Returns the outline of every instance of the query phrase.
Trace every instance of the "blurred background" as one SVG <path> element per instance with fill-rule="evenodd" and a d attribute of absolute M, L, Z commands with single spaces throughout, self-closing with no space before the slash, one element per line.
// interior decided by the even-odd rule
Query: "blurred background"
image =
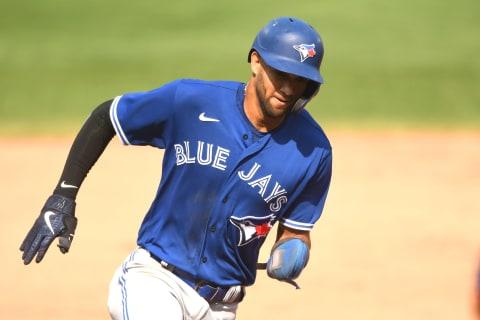
<path fill-rule="evenodd" d="M 478 88 L 480 77 L 480 2 L 476 0 L 459 0 L 454 3 L 431 0 L 404 0 L 400 1 L 356 0 L 346 2 L 327 0 L 304 0 L 279 3 L 273 0 L 224 2 L 220 0 L 191 1 L 93 1 L 27 0 L 23 1 L 1 0 L 0 8 L 0 135 L 58 132 L 69 132 L 80 124 L 92 108 L 107 99 L 125 92 L 149 90 L 175 78 L 184 77 L 216 79 L 248 80 L 249 72 L 246 57 L 256 33 L 268 21 L 276 16 L 291 15 L 307 20 L 321 33 L 325 46 L 325 55 L 322 70 L 326 83 L 309 109 L 329 127 L 438 127 L 445 128 L 466 127 L 479 129 L 480 125 L 480 92 Z"/>

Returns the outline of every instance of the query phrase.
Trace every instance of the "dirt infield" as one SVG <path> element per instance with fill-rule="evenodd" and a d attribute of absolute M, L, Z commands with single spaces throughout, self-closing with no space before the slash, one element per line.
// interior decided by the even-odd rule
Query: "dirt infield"
<path fill-rule="evenodd" d="M 238 314 L 238 320 L 262 319 L 335 320 L 352 319 L 379 320 L 472 319 L 472 297 L 476 266 L 480 256 L 480 132 L 342 132 L 330 132 L 334 153 L 334 175 L 330 194 L 324 214 L 312 234 L 313 250 L 309 264 L 299 280 L 301 291 L 270 279 L 261 271 L 256 284 L 250 288 Z M 160 174 L 161 152 L 153 148 L 123 147 L 115 140 L 89 174 L 78 197 L 77 213 L 79 224 L 71 252 L 63 257 L 58 250 L 50 250 L 42 263 L 24 266 L 20 258 L 19 245 L 57 181 L 72 140 L 71 138 L 0 139 L 0 193 L 1 197 L 0 250 L 2 261 L 0 284 L 0 319 L 109 319 L 106 307 L 108 284 L 114 270 L 134 246 L 138 226 L 154 194 Z M 266 259 L 268 248 L 264 248 L 261 259 Z"/>

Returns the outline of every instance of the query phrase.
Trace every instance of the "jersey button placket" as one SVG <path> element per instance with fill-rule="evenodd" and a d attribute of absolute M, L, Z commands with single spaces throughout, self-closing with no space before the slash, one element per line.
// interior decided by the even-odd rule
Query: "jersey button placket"
<path fill-rule="evenodd" d="M 202 260 L 203 263 L 206 263 L 208 261 L 207 257 L 203 257 Z"/>

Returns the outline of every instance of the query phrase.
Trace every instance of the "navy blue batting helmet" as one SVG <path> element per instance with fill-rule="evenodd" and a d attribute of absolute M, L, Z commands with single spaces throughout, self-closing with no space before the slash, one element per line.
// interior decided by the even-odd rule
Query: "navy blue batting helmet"
<path fill-rule="evenodd" d="M 324 50 L 322 39 L 315 29 L 307 23 L 299 19 L 291 17 L 279 17 L 268 22 L 259 32 L 255 38 L 248 56 L 249 63 L 252 51 L 256 51 L 267 65 L 277 70 L 299 76 L 311 80 L 304 95 L 296 104 L 293 111 L 299 112 L 312 97 L 316 95 L 320 86 L 324 81 L 320 73 L 320 66 L 323 58 Z"/>

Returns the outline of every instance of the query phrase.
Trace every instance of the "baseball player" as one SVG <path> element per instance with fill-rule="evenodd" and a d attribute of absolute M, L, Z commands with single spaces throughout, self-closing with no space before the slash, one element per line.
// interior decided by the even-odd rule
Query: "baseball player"
<path fill-rule="evenodd" d="M 179 79 L 147 92 L 128 93 L 101 104 L 91 114 L 75 138 L 58 183 L 20 247 L 24 264 L 41 261 L 55 237 L 62 253 L 68 253 L 77 223 L 75 215 L 76 196 L 87 174 L 115 135 L 126 145 L 146 145 L 164 149 L 161 181 L 155 197 L 139 229 L 137 247 L 116 271 L 110 285 L 108 307 L 112 319 L 235 319 L 238 305 L 245 296 L 245 288 L 253 284 L 256 277 L 259 251 L 272 227 L 279 222 L 276 240 L 266 265 L 268 275 L 272 278 L 296 285 L 295 281 L 308 262 L 311 243 L 309 234 L 322 212 L 331 180 L 332 154 L 329 141 L 321 128 L 304 108 L 317 93 L 324 80 L 319 72 L 324 50 L 320 36 L 309 24 L 297 18 L 279 17 L 269 22 L 259 31 L 247 56 L 252 74 L 248 82 Z"/>

